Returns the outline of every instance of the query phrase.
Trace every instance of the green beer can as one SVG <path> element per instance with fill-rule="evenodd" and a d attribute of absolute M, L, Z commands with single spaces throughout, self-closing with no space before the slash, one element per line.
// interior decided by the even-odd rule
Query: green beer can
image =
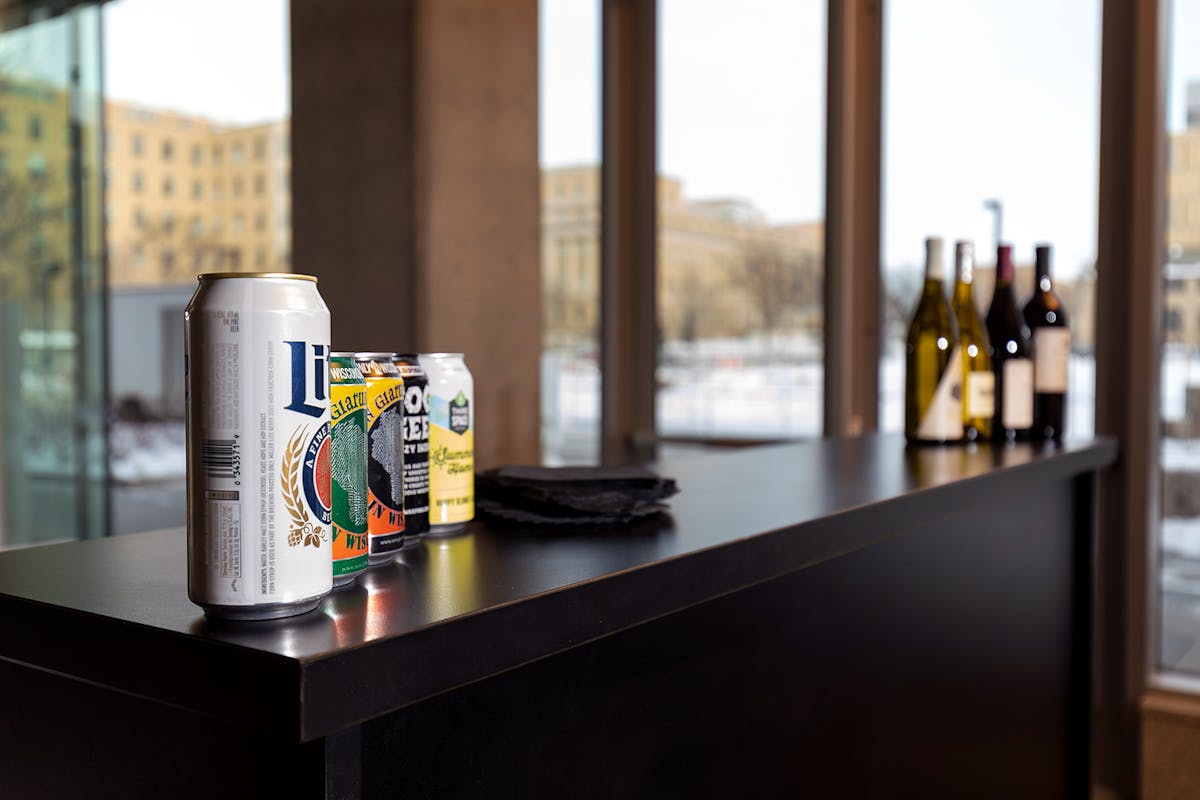
<path fill-rule="evenodd" d="M 332 455 L 330 461 L 333 539 L 332 557 L 333 583 L 335 587 L 347 585 L 368 568 L 368 502 L 366 384 L 351 352 L 335 352 L 330 355 L 330 394 Z"/>

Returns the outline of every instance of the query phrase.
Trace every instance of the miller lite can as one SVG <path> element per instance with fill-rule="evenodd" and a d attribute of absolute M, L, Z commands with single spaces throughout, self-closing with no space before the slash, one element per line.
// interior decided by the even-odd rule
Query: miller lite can
<path fill-rule="evenodd" d="M 404 384 L 393 362 L 394 352 L 361 352 L 354 355 L 357 365 L 366 383 L 368 467 L 368 510 L 369 564 L 376 565 L 390 562 L 404 546 L 405 532 L 403 475 L 403 404 Z"/>
<path fill-rule="evenodd" d="M 312 276 L 280 273 L 217 273 L 200 275 L 198 287 L 185 312 L 185 362 L 187 409 L 188 597 L 212 616 L 241 620 L 272 619 L 311 611 L 332 588 L 329 367 L 330 315 Z"/>
<path fill-rule="evenodd" d="M 474 404 L 473 379 L 460 353 L 420 354 L 419 361 L 427 376 L 430 395 L 430 412 L 429 458 L 430 468 L 429 511 L 430 535 L 443 535 L 458 532 L 474 517 Z"/>
<path fill-rule="evenodd" d="M 404 423 L 403 443 L 404 453 L 403 471 L 406 537 L 414 537 L 429 531 L 429 389 L 427 377 L 420 365 L 417 354 L 400 354 L 395 357 L 394 362 L 404 383 L 403 419 Z"/>

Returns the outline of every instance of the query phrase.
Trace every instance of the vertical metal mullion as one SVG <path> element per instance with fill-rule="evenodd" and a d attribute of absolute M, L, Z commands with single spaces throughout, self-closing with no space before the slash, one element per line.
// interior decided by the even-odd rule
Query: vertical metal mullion
<path fill-rule="evenodd" d="M 883 0 L 828 0 L 828 33 L 824 310 L 824 435 L 829 436 L 858 435 L 878 428 L 880 334 L 882 307 L 880 300 L 881 237 Z"/>
<path fill-rule="evenodd" d="M 1097 256 L 1096 431 L 1119 439 L 1120 462 L 1100 477 L 1095 639 L 1096 778 L 1126 796 L 1137 796 L 1139 786 L 1139 699 L 1154 661 L 1151 587 L 1156 586 L 1153 538 L 1157 527 L 1159 487 L 1159 384 L 1164 205 L 1166 3 L 1155 0 L 1107 0 L 1103 4 L 1101 84 L 1099 199 Z"/>
<path fill-rule="evenodd" d="M 657 0 L 604 0 L 602 7 L 602 123 L 600 273 L 601 297 L 601 459 L 606 463 L 647 460 L 655 456 L 655 381 L 657 354 Z"/>

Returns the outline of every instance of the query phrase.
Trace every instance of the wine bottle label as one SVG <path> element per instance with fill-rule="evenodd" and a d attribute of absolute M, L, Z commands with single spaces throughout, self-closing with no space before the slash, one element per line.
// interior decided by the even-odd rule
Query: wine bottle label
<path fill-rule="evenodd" d="M 994 373 L 990 371 L 970 371 L 966 373 L 964 380 L 966 417 L 970 419 L 989 419 L 995 414 L 995 378 Z"/>
<path fill-rule="evenodd" d="M 1007 359 L 1003 365 L 1003 411 L 1002 426 L 1007 429 L 1027 429 L 1033 426 L 1033 397 L 1034 363 L 1028 359 Z"/>
<path fill-rule="evenodd" d="M 1034 391 L 1040 393 L 1063 393 L 1067 392 L 1068 376 L 1068 365 L 1070 349 L 1070 330 L 1063 327 L 1040 327 L 1034 329 L 1033 338 L 1034 362 Z"/>
<path fill-rule="evenodd" d="M 916 432 L 919 439 L 931 441 L 944 441 L 961 439 L 963 435 L 962 396 L 962 358 L 959 350 L 956 346 L 952 351 L 945 370 L 942 374 L 930 404 L 921 419 Z"/>

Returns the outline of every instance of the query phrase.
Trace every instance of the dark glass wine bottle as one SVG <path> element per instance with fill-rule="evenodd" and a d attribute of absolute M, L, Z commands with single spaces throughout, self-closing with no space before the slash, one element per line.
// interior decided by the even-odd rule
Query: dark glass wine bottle
<path fill-rule="evenodd" d="M 1051 250 L 1050 245 L 1038 245 L 1036 249 L 1036 282 L 1033 296 L 1024 307 L 1023 316 L 1032 333 L 1034 372 L 1034 414 L 1033 435 L 1036 439 L 1061 440 L 1065 428 L 1066 402 L 1070 348 L 1070 334 L 1066 311 L 1060 298 L 1055 294 L 1050 274 Z"/>
<path fill-rule="evenodd" d="M 958 349 L 957 332 L 954 316 L 946 297 L 943 279 L 944 269 L 942 239 L 934 237 L 926 240 L 926 265 L 923 291 L 907 335 L 905 385 L 905 434 L 910 443 L 945 443 L 961 441 L 963 436 L 962 381 L 963 360 Z"/>
<path fill-rule="evenodd" d="M 958 326 L 960 351 L 964 360 L 963 383 L 963 410 L 964 436 L 968 441 L 985 440 L 990 437 L 995 407 L 994 395 L 995 383 L 987 336 L 978 314 L 973 293 L 973 271 L 974 265 L 973 244 L 961 241 L 955 245 L 955 279 L 952 308 Z"/>
<path fill-rule="evenodd" d="M 995 383 L 995 409 L 992 428 L 992 439 L 1007 441 L 1028 438 L 1033 424 L 1033 363 L 1031 359 L 1030 332 L 1017 306 L 1013 291 L 1013 267 L 1011 257 L 1011 245 L 999 245 L 998 250 L 994 293 L 986 319 Z"/>

